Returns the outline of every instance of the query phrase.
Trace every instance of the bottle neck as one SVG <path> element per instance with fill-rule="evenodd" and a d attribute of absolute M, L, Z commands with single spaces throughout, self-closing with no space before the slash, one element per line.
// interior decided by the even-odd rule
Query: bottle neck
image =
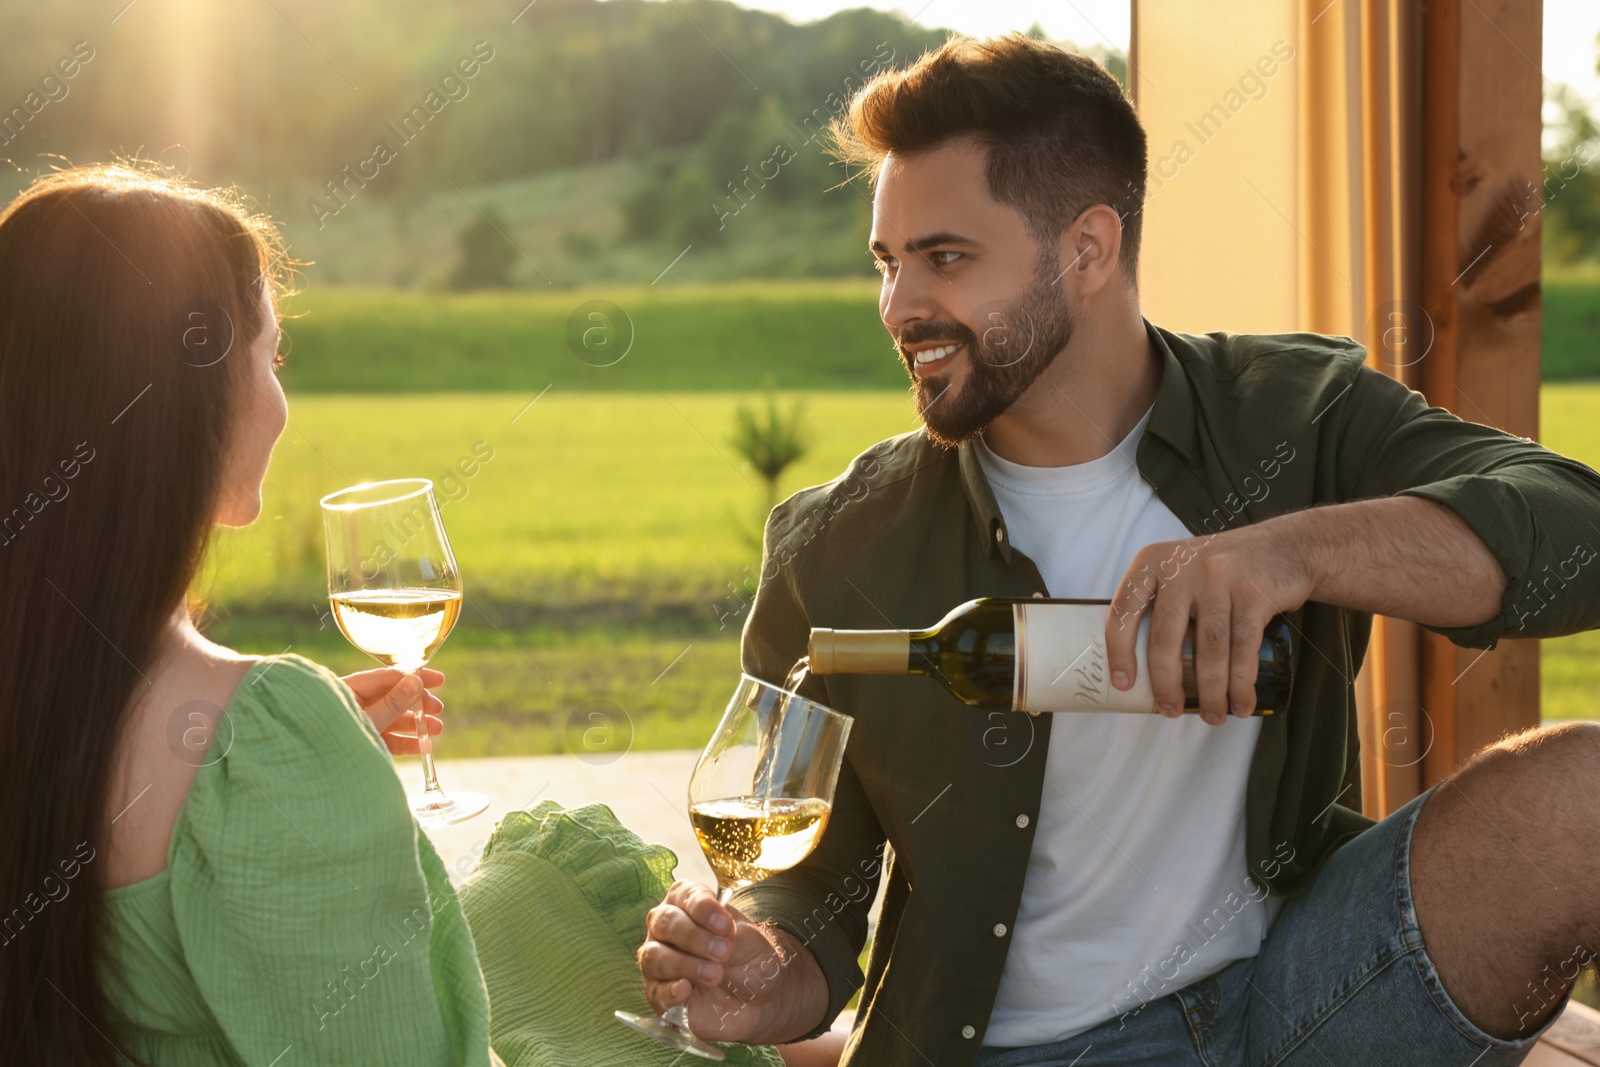
<path fill-rule="evenodd" d="M 912 659 L 913 638 L 920 636 L 915 632 L 884 630 L 840 630 L 813 628 L 810 634 L 808 654 L 811 673 L 820 675 L 835 674 L 897 674 L 920 673 Z"/>
<path fill-rule="evenodd" d="M 940 651 L 937 639 L 928 631 L 914 631 L 907 635 L 908 643 L 906 672 L 910 674 L 934 676 L 938 674 L 938 667 Z"/>

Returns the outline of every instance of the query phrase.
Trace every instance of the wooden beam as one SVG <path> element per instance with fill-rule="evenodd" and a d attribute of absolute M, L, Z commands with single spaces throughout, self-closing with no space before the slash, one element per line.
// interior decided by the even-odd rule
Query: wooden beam
<path fill-rule="evenodd" d="M 1600 1012 L 1572 999 L 1543 1039 L 1536 1046 L 1534 1054 L 1524 1061 L 1524 1067 L 1547 1063 L 1551 1067 L 1578 1067 L 1582 1065 L 1600 1065 Z"/>
<path fill-rule="evenodd" d="M 1449 408 L 1462 417 L 1536 439 L 1540 374 L 1539 218 L 1541 105 L 1542 0 L 1429 0 L 1424 13 L 1421 303 L 1435 338 L 1421 370 L 1421 388 L 1433 404 Z M 1481 747 L 1506 734 L 1539 724 L 1538 644 L 1531 641 L 1502 641 L 1495 651 L 1463 650 L 1428 632 L 1423 647 L 1423 703 L 1435 740 L 1424 762 L 1425 785 L 1443 778 Z"/>

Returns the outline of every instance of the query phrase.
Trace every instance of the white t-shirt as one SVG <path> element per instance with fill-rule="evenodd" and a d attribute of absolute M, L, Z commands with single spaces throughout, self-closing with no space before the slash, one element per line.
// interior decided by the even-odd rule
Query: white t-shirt
<path fill-rule="evenodd" d="M 1245 854 L 1245 796 L 1247 775 L 1262 721 L 1257 717 L 1209 725 L 1193 712 L 1178 717 L 1094 711 L 1057 714 L 1052 725 L 1042 801 L 1018 916 L 984 1043 L 1005 1048 L 1062 1041 L 1218 971 L 1236 959 L 1254 956 L 1282 901 L 1248 872 Z M 1151 543 L 1193 536 L 1138 473 L 1133 456 L 1151 414 L 1147 413 L 1116 449 L 1094 461 L 1058 468 L 1027 467 L 997 457 L 980 442 L 977 453 L 1005 519 L 1010 544 L 1036 562 L 1050 596 L 1109 600 L 1139 549 Z"/>

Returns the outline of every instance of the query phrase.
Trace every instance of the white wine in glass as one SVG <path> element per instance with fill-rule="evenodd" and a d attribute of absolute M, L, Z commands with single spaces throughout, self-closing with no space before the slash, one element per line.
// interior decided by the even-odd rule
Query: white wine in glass
<path fill-rule="evenodd" d="M 717 900 L 725 904 L 733 891 L 793 867 L 811 853 L 824 833 L 832 808 L 835 788 L 852 722 L 850 718 L 788 690 L 744 674 L 722 719 L 691 774 L 688 799 L 691 824 L 718 882 Z M 685 1005 L 676 1005 L 658 1017 L 617 1010 L 615 1016 L 638 1031 L 701 1058 L 721 1062 L 724 1052 L 691 1032 Z"/>
<path fill-rule="evenodd" d="M 357 485 L 321 499 L 326 534 L 330 601 L 337 626 L 352 644 L 385 665 L 411 673 L 423 667 L 441 646 L 460 613 L 463 595 L 459 574 L 442 522 L 431 480 L 403 479 Z M 422 699 L 414 710 L 425 785 L 422 793 L 411 797 L 411 809 L 424 826 L 459 822 L 485 811 L 489 799 L 480 793 L 459 792 L 446 795 L 438 784 L 430 738 L 423 724 Z"/>

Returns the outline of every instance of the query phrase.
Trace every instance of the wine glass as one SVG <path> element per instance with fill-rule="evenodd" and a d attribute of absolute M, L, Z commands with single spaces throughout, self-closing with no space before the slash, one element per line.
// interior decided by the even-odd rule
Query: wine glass
<path fill-rule="evenodd" d="M 734 891 L 795 865 L 811 853 L 826 828 L 852 719 L 782 688 L 743 674 L 721 721 L 698 761 L 688 783 L 689 818 L 717 880 L 717 900 L 725 904 Z M 615 1016 L 640 1032 L 701 1058 L 722 1062 L 722 1051 L 692 1034 L 685 1005 L 675 1005 L 658 1017 L 617 1010 Z"/>
<path fill-rule="evenodd" d="M 426 664 L 446 638 L 461 611 L 463 586 L 442 522 L 432 482 L 425 478 L 362 483 L 321 498 L 327 548 L 329 594 L 334 620 L 351 644 L 386 665 L 413 673 Z M 456 823 L 481 813 L 489 804 L 487 796 L 472 792 L 445 794 L 438 783 L 429 735 L 423 722 L 423 698 L 418 699 L 416 732 L 424 774 L 425 790 L 410 797 L 410 808 L 424 827 Z"/>

